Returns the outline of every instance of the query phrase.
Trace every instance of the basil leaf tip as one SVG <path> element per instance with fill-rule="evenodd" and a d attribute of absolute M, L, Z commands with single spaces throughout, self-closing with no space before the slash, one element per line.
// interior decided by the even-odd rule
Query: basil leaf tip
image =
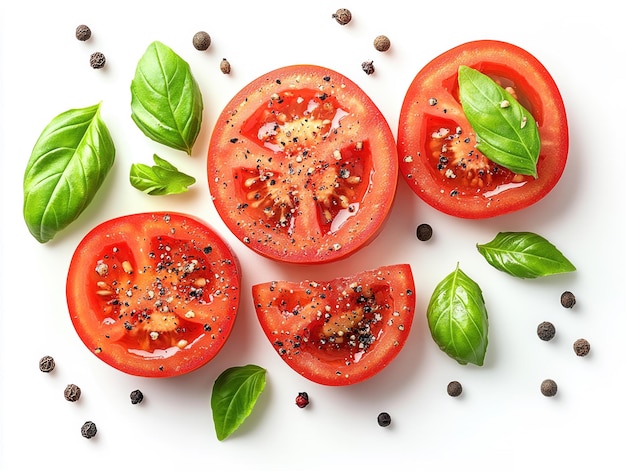
<path fill-rule="evenodd" d="M 88 107 L 68 110 L 54 117 L 44 129 L 35 144 L 25 170 L 23 182 L 23 217 L 30 232 L 41 244 L 51 240 L 62 230 L 75 221 L 91 202 L 102 185 L 115 161 L 115 146 L 108 129 L 100 114 L 101 103 Z"/>
<path fill-rule="evenodd" d="M 180 171 L 170 163 L 156 154 L 153 155 L 155 166 L 151 166 L 143 164 L 132 164 L 130 171 L 130 182 L 133 187 L 150 195 L 164 195 L 184 193 L 188 191 L 188 187 L 192 185 L 196 182 L 195 178 Z"/>
<path fill-rule="evenodd" d="M 430 299 L 427 309 L 427 319 L 432 338 L 442 351 L 462 365 L 470 363 L 479 366 L 483 366 L 488 343 L 488 315 L 480 286 L 462 271 L 457 264 L 456 269 L 442 280 L 436 287 Z"/>
<path fill-rule="evenodd" d="M 500 232 L 490 242 L 483 244 L 477 244 L 477 249 L 490 265 L 512 276 L 520 278 L 534 278 L 575 271 L 576 267 L 572 263 L 556 246 L 543 237 L 532 232 Z"/>
<path fill-rule="evenodd" d="M 458 72 L 459 96 L 464 113 L 477 136 L 477 149 L 494 162 L 518 174 L 529 175 L 537 178 L 537 166 L 541 145 L 537 123 L 531 113 L 510 93 L 485 74 L 467 66 L 460 66 Z"/>
<path fill-rule="evenodd" d="M 211 405 L 215 429 L 218 440 L 222 441 L 231 435 L 245 420 L 253 410 L 258 398 L 265 388 L 266 380 L 266 370 L 259 366 L 250 364 L 243 366 L 238 366 L 229 368 L 219 375 L 213 386 L 211 401 Z"/>
<path fill-rule="evenodd" d="M 203 103 L 201 92 L 188 63 L 170 48 L 159 41 L 153 41 L 137 63 L 135 75 L 131 83 L 131 118 L 142 132 L 151 139 L 166 146 L 191 154 L 193 146 L 199 133 L 202 121 Z"/>

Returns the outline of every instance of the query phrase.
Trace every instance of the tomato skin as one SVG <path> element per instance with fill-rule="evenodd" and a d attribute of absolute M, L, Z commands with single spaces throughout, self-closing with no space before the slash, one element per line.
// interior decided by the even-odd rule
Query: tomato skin
<path fill-rule="evenodd" d="M 66 287 L 67 304 L 73 326 L 84 344 L 101 360 L 120 371 L 136 376 L 155 377 L 169 377 L 185 374 L 200 367 L 217 355 L 229 336 L 235 321 L 238 308 L 241 273 L 238 259 L 217 233 L 200 220 L 182 213 L 139 213 L 109 220 L 92 229 L 80 242 L 70 262 Z"/>
<path fill-rule="evenodd" d="M 264 332 L 281 358 L 295 371 L 304 377 L 319 384 L 333 386 L 344 386 L 358 383 L 374 376 L 388 365 L 398 354 L 404 346 L 412 325 L 415 307 L 415 287 L 411 267 L 407 264 L 385 266 L 329 281 L 271 282 L 254 285 L 252 291 L 257 316 Z"/>
<path fill-rule="evenodd" d="M 528 52 L 512 44 L 491 40 L 480 40 L 462 44 L 438 56 L 420 70 L 409 86 L 401 109 L 398 132 L 398 150 L 401 174 L 415 193 L 434 208 L 453 216 L 470 219 L 489 218 L 526 208 L 546 196 L 558 182 L 566 166 L 569 144 L 567 116 L 562 98 L 555 82 L 544 66 Z M 530 111 L 537 122 L 542 145 L 537 166 L 538 178 L 517 175 L 486 160 L 490 169 L 495 171 L 489 174 L 489 183 L 481 187 L 476 183 L 469 185 L 457 178 L 450 178 L 450 166 L 437 164 L 439 153 L 448 143 L 438 144 L 434 136 L 438 129 L 461 130 L 456 146 L 457 155 L 470 156 L 475 144 L 475 138 L 458 99 L 457 71 L 462 64 L 487 74 L 504 86 L 512 86 L 520 102 Z M 483 165 L 480 170 L 481 174 L 486 170 Z M 487 180 L 479 179 L 481 186 Z M 444 163 L 449 163 L 447 154 Z"/>
<path fill-rule="evenodd" d="M 207 168 L 209 188 L 217 211 L 232 233 L 252 250 L 273 260 L 304 264 L 324 263 L 345 258 L 370 242 L 377 236 L 390 211 L 396 192 L 398 176 L 397 148 L 393 134 L 380 110 L 356 84 L 333 70 L 313 65 L 292 65 L 269 72 L 255 79 L 234 96 L 218 118 L 209 143 Z"/>

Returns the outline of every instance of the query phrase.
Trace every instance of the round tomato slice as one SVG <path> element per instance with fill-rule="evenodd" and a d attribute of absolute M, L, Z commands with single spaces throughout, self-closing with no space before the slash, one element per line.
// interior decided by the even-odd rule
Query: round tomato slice
<path fill-rule="evenodd" d="M 559 180 L 565 168 L 569 145 L 567 117 L 562 98 L 553 78 L 539 61 L 525 50 L 508 43 L 489 40 L 482 40 L 463 44 L 444 53 L 426 65 L 416 76 L 410 85 L 401 108 L 398 133 L 398 149 L 401 172 L 413 191 L 431 206 L 447 214 L 464 218 L 486 218 L 512 212 L 530 206 L 548 194 Z M 461 65 L 475 69 L 490 77 L 507 90 L 530 112 L 537 122 L 541 144 L 537 166 L 538 178 L 516 174 L 494 163 L 476 149 L 476 134 L 466 118 L 459 100 L 457 75 Z"/>
<path fill-rule="evenodd" d="M 354 384 L 372 377 L 388 365 L 397 355 L 404 345 L 411 328 L 415 310 L 414 281 L 411 269 L 408 263 L 383 267 L 328 281 L 308 281 L 297 282 L 277 281 L 254 285 L 252 291 L 257 316 L 266 335 L 279 355 L 291 368 L 304 377 L 319 384 L 338 386 Z"/>
<path fill-rule="evenodd" d="M 228 338 L 235 320 L 239 304 L 240 272 L 238 260 L 219 236 L 202 222 L 188 215 L 173 213 L 145 213 L 125 216 L 107 221 L 91 230 L 78 245 L 70 263 L 66 289 L 67 303 L 74 328 L 85 345 L 100 359 L 119 370 L 132 375 L 152 377 L 166 377 L 184 374 L 202 366 L 217 354 Z"/>
<path fill-rule="evenodd" d="M 237 93 L 218 118 L 209 144 L 208 157 L 208 178 L 210 190 L 218 213 L 234 235 L 258 253 L 272 259 L 296 263 L 323 263 L 346 257 L 372 240 L 387 217 L 395 197 L 398 175 L 397 149 L 393 134 L 381 112 L 363 91 L 347 78 L 329 69 L 311 65 L 294 65 L 270 72 L 256 79 Z"/>

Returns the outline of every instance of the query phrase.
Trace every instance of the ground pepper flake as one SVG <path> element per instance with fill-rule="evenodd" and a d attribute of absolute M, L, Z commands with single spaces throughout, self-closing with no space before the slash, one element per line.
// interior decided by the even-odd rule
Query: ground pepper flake
<path fill-rule="evenodd" d="M 537 328 L 537 334 L 540 339 L 544 341 L 548 341 L 553 339 L 556 332 L 555 327 L 551 322 L 545 321 L 539 324 Z"/>
<path fill-rule="evenodd" d="M 49 373 L 53 371 L 55 367 L 55 360 L 50 356 L 46 355 L 39 360 L 39 367 L 40 371 L 47 373 Z"/>
<path fill-rule="evenodd" d="M 581 338 L 581 339 L 576 340 L 573 345 L 573 347 L 574 351 L 577 356 L 582 357 L 586 356 L 590 351 L 590 343 L 585 339 Z"/>

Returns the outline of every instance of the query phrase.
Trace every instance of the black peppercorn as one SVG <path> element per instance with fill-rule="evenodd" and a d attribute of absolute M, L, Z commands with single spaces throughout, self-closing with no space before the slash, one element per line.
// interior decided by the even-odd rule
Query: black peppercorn
<path fill-rule="evenodd" d="M 456 381 L 452 381 L 448 384 L 447 388 L 447 392 L 449 396 L 453 397 L 457 397 L 461 395 L 462 391 L 462 386 L 460 382 Z"/>
<path fill-rule="evenodd" d="M 351 21 L 352 17 L 350 10 L 349 10 L 345 8 L 339 8 L 336 12 L 332 14 L 332 18 L 333 18 L 341 25 L 345 25 L 349 23 Z"/>
<path fill-rule="evenodd" d="M 75 402 L 79 400 L 81 395 L 81 390 L 77 385 L 73 384 L 68 384 L 64 391 L 64 396 L 66 400 L 71 402 Z"/>
<path fill-rule="evenodd" d="M 297 396 L 295 401 L 296 405 L 300 408 L 304 408 L 309 405 L 309 398 L 307 393 L 305 392 L 299 392 Z"/>
<path fill-rule="evenodd" d="M 576 355 L 580 357 L 586 356 L 590 351 L 590 343 L 585 339 L 581 338 L 581 339 L 576 340 L 573 345 L 573 348 Z"/>
<path fill-rule="evenodd" d="M 231 66 L 229 62 L 226 58 L 223 58 L 221 62 L 220 63 L 220 69 L 223 74 L 229 74 L 231 71 Z"/>
<path fill-rule="evenodd" d="M 561 305 L 565 308 L 571 308 L 575 305 L 576 301 L 574 294 L 569 291 L 564 291 L 566 292 L 563 292 L 560 299 L 561 303 Z"/>
<path fill-rule="evenodd" d="M 39 361 L 39 369 L 43 372 L 48 373 L 53 371 L 55 367 L 55 362 L 52 356 L 43 356 Z"/>
<path fill-rule="evenodd" d="M 76 29 L 75 34 L 77 39 L 81 41 L 87 41 L 91 36 L 91 31 L 89 27 L 81 24 Z"/>
<path fill-rule="evenodd" d="M 81 430 L 81 435 L 86 438 L 89 439 L 93 438 L 97 433 L 97 428 L 94 422 L 90 421 L 87 421 L 82 425 Z"/>
<path fill-rule="evenodd" d="M 104 67 L 106 62 L 106 59 L 103 53 L 99 52 L 96 52 L 91 54 L 90 59 L 90 64 L 92 68 L 96 69 L 100 69 Z"/>
<path fill-rule="evenodd" d="M 194 46 L 197 50 L 204 51 L 208 49 L 211 44 L 211 37 L 207 32 L 203 31 L 198 31 L 200 32 L 195 33 L 192 40 Z"/>
<path fill-rule="evenodd" d="M 551 379 L 545 379 L 541 384 L 541 385 L 540 389 L 542 394 L 547 397 L 551 397 L 556 395 L 557 393 L 557 385 L 555 381 Z"/>
<path fill-rule="evenodd" d="M 554 338 L 555 334 L 555 326 L 549 322 L 545 321 L 540 323 L 537 327 L 537 335 L 541 340 L 548 341 Z"/>
<path fill-rule="evenodd" d="M 374 46 L 377 51 L 384 52 L 388 50 L 389 50 L 390 46 L 391 45 L 390 40 L 387 36 L 383 35 L 378 35 L 374 40 Z"/>
<path fill-rule="evenodd" d="M 130 393 L 131 404 L 138 404 L 142 402 L 144 398 L 143 393 L 139 390 L 135 390 Z"/>
<path fill-rule="evenodd" d="M 370 75 L 374 73 L 375 71 L 375 69 L 373 65 L 373 61 L 366 61 L 362 63 L 361 66 L 364 72 L 368 75 Z"/>
<path fill-rule="evenodd" d="M 424 223 L 417 225 L 416 234 L 418 240 L 422 241 L 426 241 L 430 240 L 433 234 L 433 232 L 432 227 L 428 224 Z"/>
<path fill-rule="evenodd" d="M 391 418 L 389 414 L 385 412 L 381 412 L 378 416 L 377 419 L 378 425 L 382 427 L 386 427 L 390 425 L 391 423 Z"/>

